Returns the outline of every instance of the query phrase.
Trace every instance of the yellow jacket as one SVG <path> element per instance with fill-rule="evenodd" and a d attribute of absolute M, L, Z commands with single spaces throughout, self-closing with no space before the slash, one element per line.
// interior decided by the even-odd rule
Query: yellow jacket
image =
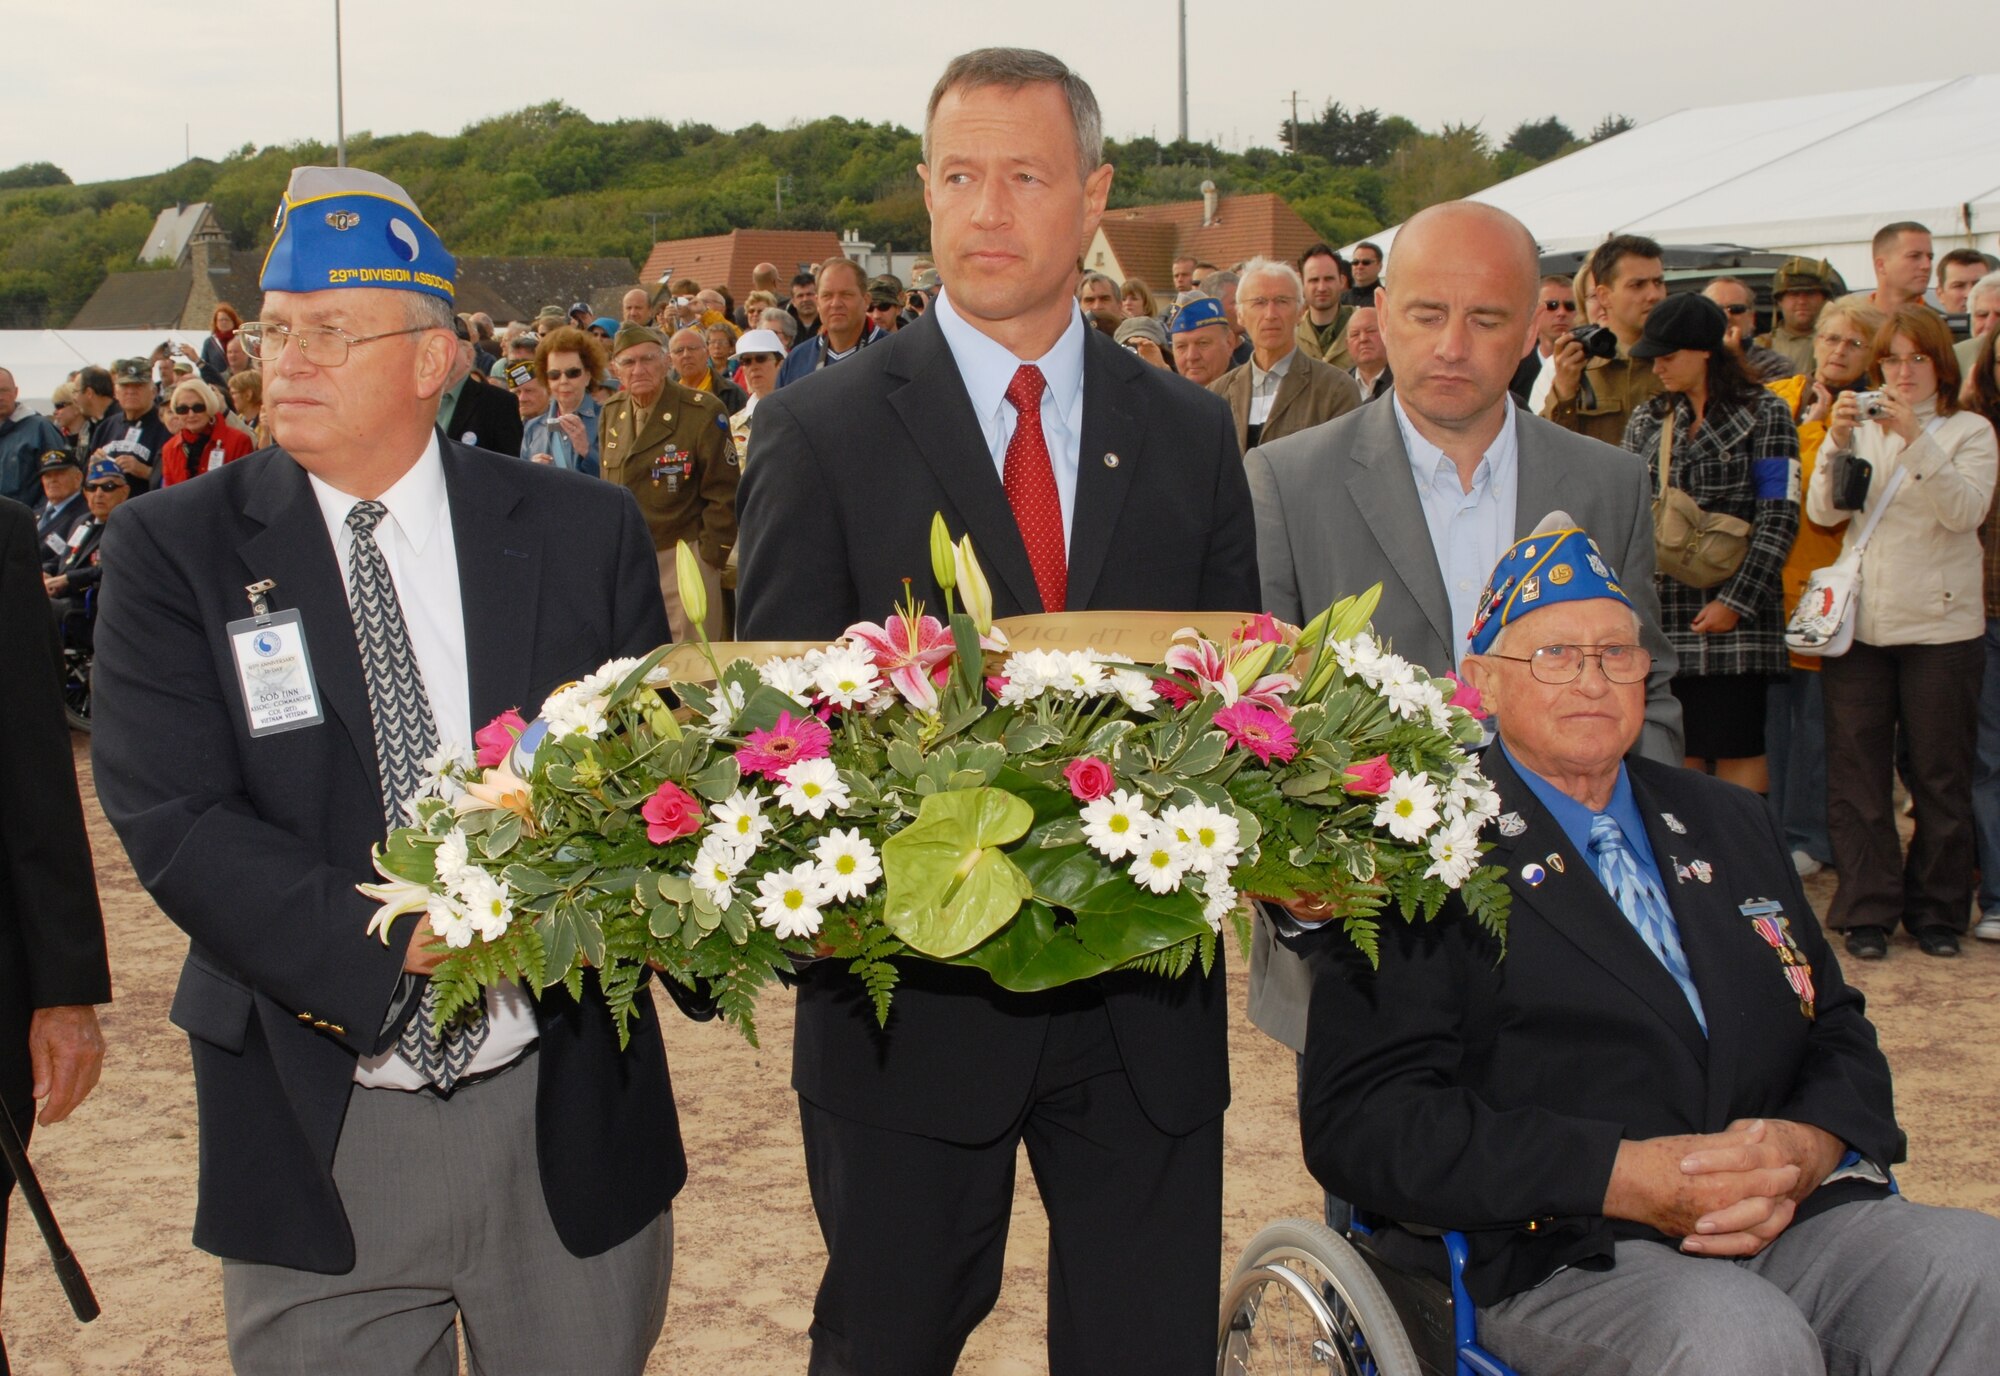
<path fill-rule="evenodd" d="M 1783 608 L 1787 621 L 1797 605 L 1811 572 L 1832 564 L 1839 555 L 1844 539 L 1843 531 L 1818 524 L 1804 514 L 1802 498 L 1800 523 L 1792 548 L 1783 570 Z M 1810 484 L 1819 450 L 1826 434 L 1823 422 L 1802 422 L 1798 423 L 1801 495 Z M 1765 384 L 1768 389 L 1785 401 L 1796 419 L 1810 403 L 1811 376 L 1800 374 Z M 1789 660 L 1794 670 L 1816 671 L 1821 667 L 1819 658 L 1792 655 Z"/>

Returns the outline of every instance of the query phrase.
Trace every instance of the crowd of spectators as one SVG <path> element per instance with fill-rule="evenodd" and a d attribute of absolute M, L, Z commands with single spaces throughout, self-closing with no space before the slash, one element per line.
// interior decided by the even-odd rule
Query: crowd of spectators
<path fill-rule="evenodd" d="M 1836 867 L 1841 889 L 1829 922 L 1859 957 L 1880 956 L 1900 925 L 1930 954 L 1951 955 L 1965 930 L 2000 941 L 2000 510 L 1992 501 L 2000 391 L 1993 340 L 2000 321 L 2000 273 L 1970 248 L 1937 255 L 1923 225 L 1899 221 L 1875 237 L 1875 286 L 1847 296 L 1828 264 L 1795 257 L 1769 277 L 1765 308 L 1749 276 L 1721 275 L 1669 296 L 1661 246 L 1629 233 L 1606 238 L 1576 273 L 1540 280 L 1534 345 L 1515 374 L 1513 402 L 1566 428 L 1638 454 L 1707 512 L 1738 518 L 1747 531 L 1743 561 L 1722 584 L 1702 589 L 1659 576 L 1663 629 L 1677 652 L 1688 764 L 1769 794 L 1801 874 Z M 461 358 L 440 405 L 440 427 L 449 438 L 631 485 L 654 520 L 664 560 L 674 538 L 694 538 L 720 590 L 733 579 L 734 493 L 761 397 L 877 344 L 922 317 L 942 285 L 922 259 L 907 282 L 838 257 L 791 273 L 759 263 L 741 303 L 727 286 L 686 278 L 624 292 L 615 319 L 580 301 L 500 325 L 480 312 L 457 317 Z M 1083 319 L 1145 362 L 1224 396 L 1245 452 L 1393 394 L 1375 301 L 1386 257 L 1374 242 L 1344 254 L 1321 242 L 1291 261 L 1174 259 L 1168 284 L 1082 271 L 1074 289 Z M 98 536 L 120 500 L 198 477 L 271 441 L 251 327 L 224 302 L 203 341 L 79 369 L 54 391 L 47 416 L 21 409 L 12 376 L 0 369 L 0 492 L 35 506 L 49 590 L 66 625 L 86 640 Z M 1871 466 L 1871 510 L 1900 468 L 1911 475 L 1865 555 L 1863 611 L 1854 650 L 1834 660 L 1788 654 L 1782 632 L 1811 572 L 1835 562 L 1859 522 L 1835 501 L 1838 465 Z M 1895 822 L 1901 790 L 1916 825 L 1907 874 Z"/>

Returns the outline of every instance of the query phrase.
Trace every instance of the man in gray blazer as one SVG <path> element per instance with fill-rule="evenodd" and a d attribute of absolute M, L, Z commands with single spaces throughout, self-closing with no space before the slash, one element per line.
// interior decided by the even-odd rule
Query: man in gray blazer
<path fill-rule="evenodd" d="M 1304 287 L 1297 271 L 1287 263 L 1256 257 L 1243 268 L 1236 298 L 1238 317 L 1253 349 L 1252 358 L 1207 385 L 1230 403 L 1240 451 L 1319 425 L 1360 407 L 1360 389 L 1348 372 L 1313 357 L 1297 342 L 1296 329 L 1304 310 Z"/>
<path fill-rule="evenodd" d="M 1487 576 L 1506 548 L 1559 509 L 1597 536 L 1641 615 L 1654 662 L 1638 754 L 1674 765 L 1682 761 L 1681 711 L 1668 686 L 1678 662 L 1659 628 L 1647 465 L 1633 455 L 1562 429 L 1513 405 L 1507 386 L 1535 328 L 1538 247 L 1524 226 L 1504 212 L 1482 204 L 1454 201 L 1422 211 L 1400 231 L 1376 307 L 1395 387 L 1386 401 L 1249 451 L 1245 464 L 1255 504 L 1264 609 L 1299 625 L 1339 597 L 1383 585 L 1374 628 L 1400 654 L 1435 674 L 1456 668 Z M 1295 1051 L 1303 1051 L 1311 978 L 1301 958 L 1273 941 L 1268 920 L 1260 911 L 1254 927 L 1249 1013 L 1254 1024 Z"/>

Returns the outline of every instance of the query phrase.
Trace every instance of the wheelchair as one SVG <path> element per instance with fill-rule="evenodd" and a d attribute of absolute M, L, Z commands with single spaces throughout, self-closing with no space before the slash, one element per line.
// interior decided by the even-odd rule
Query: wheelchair
<path fill-rule="evenodd" d="M 84 607 L 72 607 L 59 613 L 57 619 L 60 660 L 61 689 L 66 721 L 72 730 L 88 733 L 91 729 L 92 678 L 94 655 L 94 607 L 87 603 Z"/>
<path fill-rule="evenodd" d="M 1217 1376 L 1275 1376 L 1306 1372 L 1331 1376 L 1520 1376 L 1477 1342 L 1477 1313 L 1462 1283 L 1467 1246 L 1462 1233 L 1446 1232 L 1441 1238 L 1449 1269 L 1449 1281 L 1384 1258 L 1376 1243 L 1377 1222 L 1358 1212 L 1349 1217 L 1344 1233 L 1315 1220 L 1291 1219 L 1269 1224 L 1247 1246 L 1224 1291 L 1218 1330 Z"/>

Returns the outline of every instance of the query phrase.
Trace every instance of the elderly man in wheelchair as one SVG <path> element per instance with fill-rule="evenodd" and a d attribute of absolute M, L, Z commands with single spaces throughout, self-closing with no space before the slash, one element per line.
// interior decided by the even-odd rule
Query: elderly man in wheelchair
<path fill-rule="evenodd" d="M 1456 1345 L 1459 1371 L 1668 1374 L 1970 1373 L 2000 1371 L 2000 1219 L 1903 1200 L 1888 1175 L 1906 1148 L 1875 1033 L 1814 918 L 1771 812 L 1758 796 L 1702 774 L 1627 757 L 1641 727 L 1648 659 L 1631 605 L 1587 533 L 1571 529 L 1531 535 L 1511 548 L 1491 578 L 1464 668 L 1498 722 L 1483 766 L 1502 798 L 1488 861 L 1505 867 L 1513 898 L 1504 949 L 1450 906 L 1432 923 L 1384 922 L 1378 968 L 1372 968 L 1306 898 L 1289 904 L 1282 936 L 1315 967 L 1300 1112 L 1306 1161 L 1325 1188 L 1379 1223 L 1362 1243 L 1389 1279 L 1446 1266 L 1440 1230 L 1458 1234 L 1460 1293 L 1477 1305 L 1477 1340 Z M 1416 1370 L 1402 1335 L 1375 1331 L 1351 1345 L 1383 1371 Z"/>

